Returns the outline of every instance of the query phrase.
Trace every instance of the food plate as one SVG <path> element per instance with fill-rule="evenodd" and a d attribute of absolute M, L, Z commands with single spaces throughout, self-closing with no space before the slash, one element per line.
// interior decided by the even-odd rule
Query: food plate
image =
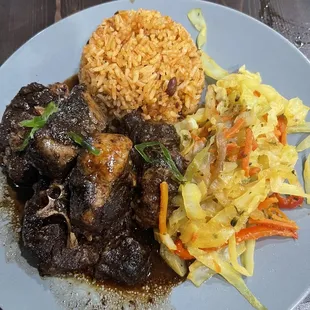
<path fill-rule="evenodd" d="M 48 28 L 29 41 L 10 57 L 0 68 L 1 114 L 20 87 L 34 81 L 46 84 L 64 80 L 77 72 L 82 48 L 92 32 L 103 19 L 112 15 L 118 10 L 139 9 L 137 8 L 155 9 L 181 23 L 195 37 L 196 33 L 187 18 L 188 11 L 193 8 L 201 8 L 208 25 L 208 39 L 207 50 L 209 55 L 225 68 L 232 72 L 245 63 L 250 71 L 261 72 L 264 83 L 272 85 L 286 98 L 298 97 L 309 105 L 308 93 L 310 88 L 310 65 L 307 59 L 291 44 L 277 33 L 261 23 L 236 11 L 214 4 L 198 1 L 165 1 L 137 0 L 133 3 L 127 0 L 101 5 L 76 14 Z M 298 241 L 271 239 L 259 241 L 255 255 L 256 267 L 254 277 L 246 279 L 246 283 L 259 300 L 268 308 L 277 310 L 292 309 L 309 293 L 310 266 L 308 262 L 310 254 L 309 228 L 310 224 L 309 210 L 305 207 L 291 212 L 290 216 L 300 227 L 299 237 Z M 0 305 L 4 310 L 23 309 L 55 309 L 59 308 L 46 283 L 36 274 L 30 275 L 16 263 L 6 263 L 8 245 L 0 247 Z M 237 291 L 219 278 L 215 277 L 197 289 L 187 281 L 173 290 L 171 297 L 171 305 L 177 309 L 249 309 L 249 305 Z M 296 135 L 289 138 L 290 144 L 296 144 L 301 138 Z M 296 167 L 301 180 L 302 170 L 302 157 Z M 0 227 L 6 224 L 0 222 Z"/>

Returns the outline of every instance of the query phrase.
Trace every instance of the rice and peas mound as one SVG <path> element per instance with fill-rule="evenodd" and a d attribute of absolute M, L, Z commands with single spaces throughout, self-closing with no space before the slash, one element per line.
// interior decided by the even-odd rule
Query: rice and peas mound
<path fill-rule="evenodd" d="M 110 18 L 106 19 L 96 30 L 83 50 L 79 75 L 80 82 L 86 84 L 90 93 L 99 105 L 115 116 L 120 117 L 134 110 L 141 108 L 145 119 L 161 120 L 172 123 L 186 115 L 196 111 L 204 85 L 204 74 L 200 57 L 201 55 L 191 37 L 182 25 L 175 22 L 168 16 L 162 16 L 158 11 L 141 10 L 135 11 L 120 11 Z"/>

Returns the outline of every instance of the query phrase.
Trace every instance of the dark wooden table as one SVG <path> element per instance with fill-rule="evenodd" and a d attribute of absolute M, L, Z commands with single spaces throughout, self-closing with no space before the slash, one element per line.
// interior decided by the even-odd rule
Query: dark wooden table
<path fill-rule="evenodd" d="M 31 37 L 43 29 L 64 17 L 91 6 L 105 2 L 108 0 L 0 0 L 0 65 L 20 46 Z M 310 0 L 212 0 L 214 2 L 231 7 L 250 15 L 262 21 L 282 34 L 292 42 L 310 59 Z"/>

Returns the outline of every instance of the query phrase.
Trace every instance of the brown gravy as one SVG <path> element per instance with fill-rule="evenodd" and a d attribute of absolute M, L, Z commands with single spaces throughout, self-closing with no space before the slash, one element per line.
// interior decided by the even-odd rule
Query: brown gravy
<path fill-rule="evenodd" d="M 162 259 L 159 254 L 159 245 L 154 239 L 153 232 L 151 231 L 142 237 L 147 239 L 147 243 L 151 246 L 152 250 L 151 254 L 152 266 L 151 272 L 146 284 L 143 285 L 147 285 L 152 289 L 156 285 L 164 286 L 168 288 L 176 285 L 184 281 L 184 279 L 181 279 Z M 63 81 L 69 87 L 70 91 L 74 86 L 79 84 L 78 74 L 76 74 Z M 112 281 L 105 280 L 104 284 L 124 291 L 129 288 L 119 285 Z M 130 287 L 130 290 L 140 291 L 143 287 L 142 285 L 138 285 L 134 287 Z M 101 285 L 98 282 L 97 285 Z"/>
<path fill-rule="evenodd" d="M 132 287 L 128 287 L 118 284 L 113 281 L 106 280 L 103 282 L 96 281 L 95 286 L 99 287 L 103 284 L 105 286 L 125 293 L 128 289 L 131 292 L 142 292 L 145 286 L 149 286 L 148 295 L 148 302 L 152 303 L 153 301 L 152 297 L 157 287 L 160 286 L 165 293 L 177 285 L 183 282 L 186 278 L 180 278 L 162 259 L 159 254 L 159 245 L 154 239 L 152 230 L 150 231 L 143 236 L 143 238 L 152 249 L 151 254 L 152 268 L 147 282 L 142 285 L 137 285 Z M 33 193 L 32 189 L 28 187 L 17 187 L 10 183 L 7 187 L 8 198 L 7 196 L 6 199 L 10 199 L 15 202 L 8 204 L 8 208 L 14 207 L 14 215 L 12 224 L 18 229 L 20 226 L 22 219 L 24 206 L 27 200 L 30 199 Z"/>
<path fill-rule="evenodd" d="M 145 284 L 132 287 L 124 287 L 112 281 L 105 281 L 102 283 L 98 282 L 94 285 L 99 286 L 103 284 L 108 287 L 116 289 L 125 293 L 127 290 L 139 292 L 143 290 L 143 287 L 147 286 L 150 288 L 149 293 L 149 302 L 152 302 L 152 289 L 159 286 L 164 287 L 162 291 L 166 292 L 173 287 L 179 284 L 185 280 L 185 278 L 181 278 L 163 261 L 159 254 L 159 245 L 154 239 L 153 232 L 151 231 L 142 237 L 145 238 L 152 249 L 151 253 L 152 267 L 149 278 Z M 22 220 L 24 206 L 27 200 L 31 198 L 33 191 L 30 187 L 17 187 L 12 184 L 8 184 L 8 192 L 10 197 L 14 202 L 14 222 L 16 223 L 16 227 L 19 227 Z M 70 90 L 79 83 L 78 73 L 66 79 L 63 83 L 64 83 L 68 86 Z"/>

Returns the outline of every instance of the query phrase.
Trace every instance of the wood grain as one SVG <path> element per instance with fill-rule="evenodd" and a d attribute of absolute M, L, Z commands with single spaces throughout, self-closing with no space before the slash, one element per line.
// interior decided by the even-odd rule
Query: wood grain
<path fill-rule="evenodd" d="M 55 5 L 55 1 L 45 0 L 0 0 L 0 64 L 14 52 L 19 47 L 26 41 L 41 30 L 54 23 Z"/>
<path fill-rule="evenodd" d="M 19 47 L 26 41 L 34 35 L 48 26 L 61 19 L 88 7 L 102 3 L 107 2 L 107 0 L 0 0 L 0 65 Z M 260 20 L 282 34 L 293 43 L 310 59 L 310 0 L 211 0 L 213 2 L 230 7 L 243 12 L 255 18 Z"/>

